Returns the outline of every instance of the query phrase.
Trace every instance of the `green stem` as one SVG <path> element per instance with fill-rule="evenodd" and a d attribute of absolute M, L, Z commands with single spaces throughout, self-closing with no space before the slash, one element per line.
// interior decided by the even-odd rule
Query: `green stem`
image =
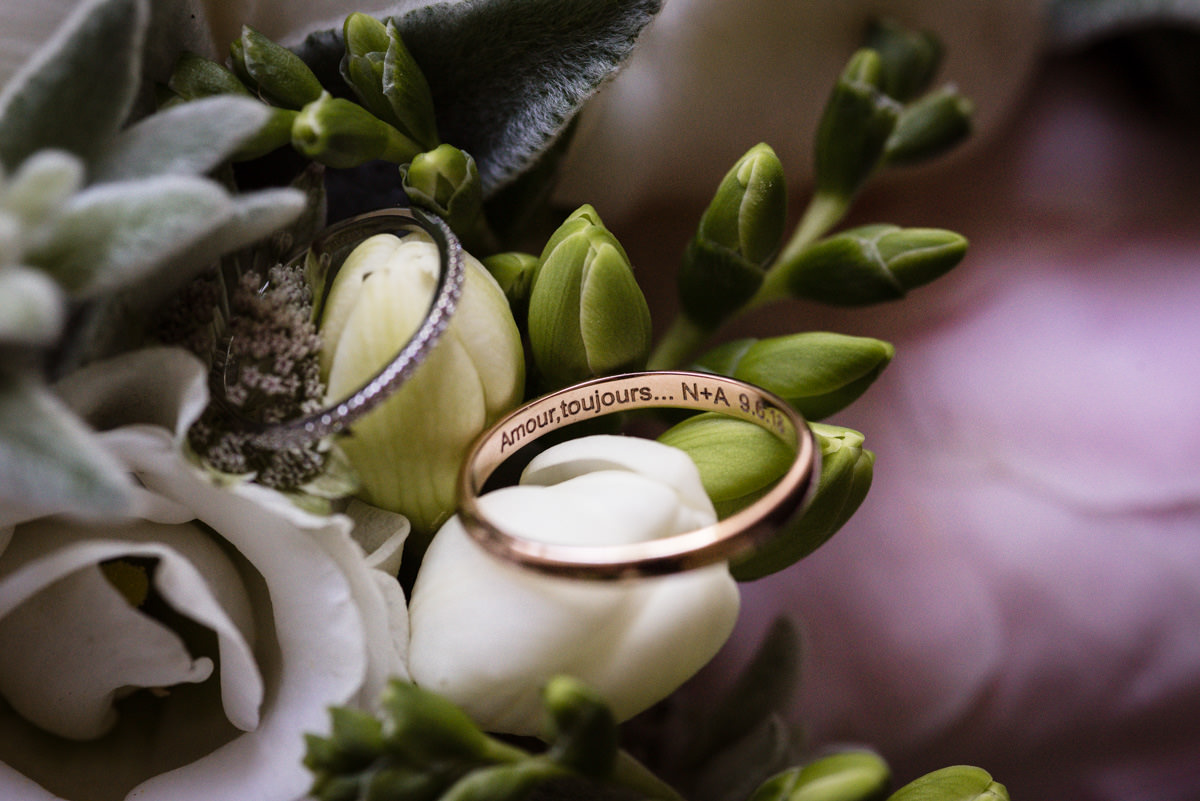
<path fill-rule="evenodd" d="M 626 752 L 618 751 L 617 759 L 612 779 L 615 783 L 635 791 L 644 797 L 656 801 L 684 801 L 683 796 Z"/>
<path fill-rule="evenodd" d="M 687 359 L 704 341 L 711 332 L 701 328 L 683 314 L 678 314 L 671 326 L 656 346 L 648 361 L 647 369 L 652 370 L 674 369 L 684 364 Z"/>
<path fill-rule="evenodd" d="M 748 310 L 787 295 L 786 278 L 786 265 L 798 256 L 827 232 L 843 217 L 849 206 L 849 199 L 818 191 L 812 198 L 792 236 L 766 274 L 762 284 L 743 309 Z"/>

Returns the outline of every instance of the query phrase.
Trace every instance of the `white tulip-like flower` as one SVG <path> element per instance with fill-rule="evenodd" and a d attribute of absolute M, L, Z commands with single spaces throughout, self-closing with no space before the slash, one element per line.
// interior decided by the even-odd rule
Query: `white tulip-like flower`
<path fill-rule="evenodd" d="M 723 563 L 680 575 L 612 583 L 591 583 L 544 576 L 500 561 L 474 543 L 455 516 L 441 528 L 427 551 L 410 602 L 409 670 L 415 682 L 456 702 L 486 729 L 521 734 L 537 733 L 542 718 L 539 690 L 554 674 L 571 674 L 598 690 L 622 721 L 668 695 L 710 659 L 732 631 L 739 605 L 739 591 Z M 481 509 L 499 525 L 533 539 L 556 543 L 613 544 L 661 538 L 711 524 L 716 518 L 694 465 L 682 451 L 646 439 L 594 435 L 550 448 L 530 462 L 519 485 L 492 492 L 481 499 Z"/>
<path fill-rule="evenodd" d="M 303 732 L 326 730 L 328 705 L 374 703 L 388 677 L 402 674 L 408 619 L 394 574 L 408 521 L 374 509 L 351 517 L 309 515 L 272 490 L 251 484 L 220 485 L 181 455 L 183 434 L 207 401 L 204 368 L 183 351 L 156 348 L 84 368 L 58 386 L 60 397 L 98 430 L 104 447 L 140 484 L 137 518 L 76 521 L 14 508 L 0 509 L 0 740 L 0 797 L 36 800 L 271 799 L 286 801 L 302 796 L 311 778 L 302 766 Z"/>
<path fill-rule="evenodd" d="M 478 260 L 466 253 L 463 292 L 452 323 L 418 370 L 377 408 L 353 424 L 340 443 L 362 483 L 362 496 L 370 503 L 405 515 L 411 520 L 420 545 L 455 509 L 455 479 L 464 454 L 477 434 L 518 403 L 524 388 L 524 362 L 520 334 L 503 291 Z M 404 239 L 386 233 L 369 238 L 354 249 L 334 279 L 321 321 L 321 367 L 330 400 L 347 397 L 394 357 L 423 322 L 437 282 L 439 250 L 427 234 L 414 234 Z"/>

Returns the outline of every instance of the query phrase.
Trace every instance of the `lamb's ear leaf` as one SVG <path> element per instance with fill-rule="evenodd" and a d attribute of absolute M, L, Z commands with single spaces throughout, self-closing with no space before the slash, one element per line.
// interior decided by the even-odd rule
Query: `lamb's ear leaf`
<path fill-rule="evenodd" d="M 81 4 L 58 31 L 14 77 L 0 95 L 0 163 L 10 170 L 39 148 L 57 148 L 88 158 L 117 132 L 128 115 L 136 95 L 141 72 L 142 50 L 149 14 L 144 0 L 98 0 Z"/>
<path fill-rule="evenodd" d="M 128 512 L 134 488 L 125 469 L 101 447 L 82 422 L 46 388 L 31 378 L 0 374 L 0 527 L 54 512 L 85 513 L 98 516 Z"/>
<path fill-rule="evenodd" d="M 525 0 L 518 15 L 507 0 L 464 0 L 454 3 L 435 3 L 392 18 L 406 45 L 425 76 L 432 92 L 441 139 L 471 154 L 477 161 L 486 197 L 510 182 L 531 166 L 555 142 L 581 107 L 628 57 L 640 33 L 661 7 L 661 0 Z M 338 30 L 313 34 L 298 50 L 326 85 L 340 81 L 337 69 L 343 50 Z"/>

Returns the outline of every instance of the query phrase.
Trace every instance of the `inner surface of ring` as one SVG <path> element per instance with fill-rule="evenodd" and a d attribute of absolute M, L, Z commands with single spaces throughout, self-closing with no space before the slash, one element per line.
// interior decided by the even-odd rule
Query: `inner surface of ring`
<path fill-rule="evenodd" d="M 546 573 L 574 577 L 608 579 L 664 574 L 700 567 L 750 550 L 767 540 L 783 522 L 802 507 L 812 489 L 818 461 L 813 438 L 802 417 L 783 400 L 759 388 L 721 375 L 676 371 L 665 371 L 621 375 L 593 380 L 542 397 L 509 414 L 475 442 L 464 463 L 459 482 L 460 517 L 470 535 L 499 556 Z M 793 464 L 766 494 L 747 507 L 711 526 L 659 539 L 624 545 L 563 545 L 531 540 L 503 530 L 488 521 L 478 508 L 478 495 L 494 470 L 525 445 L 558 428 L 624 410 L 661 407 L 684 408 L 724 414 L 755 423 L 797 450 Z"/>

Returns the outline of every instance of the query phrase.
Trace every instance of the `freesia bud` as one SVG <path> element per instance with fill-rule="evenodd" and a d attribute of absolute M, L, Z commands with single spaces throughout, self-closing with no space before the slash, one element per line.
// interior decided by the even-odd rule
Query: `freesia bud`
<path fill-rule="evenodd" d="M 455 508 L 455 479 L 463 454 L 476 435 L 519 401 L 525 384 L 521 340 L 502 290 L 477 260 L 467 254 L 465 283 L 457 312 L 442 339 L 411 378 L 385 402 L 354 425 L 340 444 L 362 481 L 364 498 L 372 504 L 406 515 L 414 526 L 412 549 L 419 554 L 435 529 Z M 320 332 L 322 336 L 321 366 L 331 400 L 346 397 L 394 357 L 423 321 L 438 275 L 438 250 L 430 238 L 415 234 L 402 240 L 389 234 L 366 239 L 347 259 L 333 281 L 323 312 Z"/>
<path fill-rule="evenodd" d="M 926 96 L 904 109 L 886 145 L 884 160 L 888 165 L 911 165 L 934 158 L 948 152 L 970 136 L 973 104 L 953 87 L 948 86 Z"/>
<path fill-rule="evenodd" d="M 774 435 L 755 424 L 715 413 L 705 413 L 690 417 L 672 427 L 658 437 L 658 441 L 684 451 L 695 464 L 700 474 L 701 482 L 719 517 L 723 518 L 745 507 L 764 494 L 787 469 L 795 454 Z"/>
<path fill-rule="evenodd" d="M 508 299 L 515 317 L 519 320 L 525 319 L 534 274 L 540 261 L 538 257 L 531 254 L 512 251 L 494 254 L 483 259 L 484 266 L 498 283 Z"/>
<path fill-rule="evenodd" d="M 760 143 L 746 153 L 725 176 L 700 222 L 697 233 L 687 248 L 678 278 L 681 302 L 685 314 L 704 328 L 713 329 L 743 306 L 754 294 L 762 283 L 765 264 L 779 249 L 786 221 L 787 205 L 786 181 L 781 163 L 772 148 Z"/>
<path fill-rule="evenodd" d="M 343 28 L 347 51 L 341 66 L 343 76 L 367 108 L 374 114 L 420 144 L 423 150 L 433 149 L 439 142 L 432 97 L 426 78 L 405 45 L 394 23 L 385 24 L 365 14 L 355 13 L 346 18 Z"/>
<path fill-rule="evenodd" d="M 1009 801 L 1010 796 L 1005 786 L 992 780 L 991 775 L 978 767 L 960 765 L 944 768 L 927 774 L 909 783 L 888 797 L 888 801 Z"/>
<path fill-rule="evenodd" d="M 205 97 L 224 94 L 236 94 L 250 96 L 250 92 L 234 73 L 217 63 L 191 52 L 184 52 L 178 59 L 171 75 L 168 80 L 168 89 L 187 100 L 192 100 Z"/>
<path fill-rule="evenodd" d="M 583 582 L 542 575 L 498 560 L 469 537 L 458 518 L 452 518 L 437 534 L 426 553 L 410 598 L 409 670 L 416 684 L 436 690 L 464 709 L 484 730 L 532 735 L 543 730 L 541 690 L 555 675 L 570 675 L 592 687 L 609 706 L 617 720 L 625 720 L 671 693 L 714 655 L 731 632 L 739 604 L 737 587 L 723 564 L 681 574 L 617 582 Z M 651 440 L 617 436 L 594 436 L 571 440 L 544 451 L 530 462 L 519 485 L 496 490 L 480 497 L 480 510 L 498 526 L 535 541 L 596 546 L 645 541 L 687 532 L 716 520 L 693 465 L 684 453 Z"/>
<path fill-rule="evenodd" d="M 898 120 L 900 105 L 881 90 L 883 79 L 883 63 L 874 50 L 862 49 L 853 56 L 835 86 L 823 112 L 816 134 L 815 155 L 815 180 L 817 193 L 847 203 L 879 164 L 887 141 Z"/>
<path fill-rule="evenodd" d="M 700 368 L 733 377 L 761 387 L 783 397 L 809 420 L 819 420 L 841 410 L 860 396 L 890 362 L 894 354 L 893 346 L 882 340 L 824 332 L 806 332 L 760 340 L 746 339 L 726 343 L 704 355 L 697 363 Z"/>
<path fill-rule="evenodd" d="M 483 217 L 483 201 L 482 186 L 475 161 L 469 154 L 448 144 L 442 144 L 432 150 L 415 155 L 410 164 L 402 165 L 400 169 L 404 191 L 414 205 L 441 216 L 462 239 L 465 247 L 478 251 L 489 237 Z"/>
<path fill-rule="evenodd" d="M 749 801 L 877 801 L 886 795 L 891 776 L 891 772 L 885 761 L 875 754 L 867 751 L 849 751 L 820 758 L 806 765 L 788 770 L 776 775 L 759 787 Z"/>
<path fill-rule="evenodd" d="M 575 678 L 568 676 L 556 676 L 549 681 L 543 693 L 543 697 L 548 723 L 545 739 L 552 744 L 547 754 L 549 759 L 584 776 L 601 778 L 610 775 L 616 763 L 618 748 L 617 722 L 600 695 Z"/>
<path fill-rule="evenodd" d="M 551 389 L 599 376 L 643 367 L 650 349 L 651 320 L 648 305 L 634 277 L 627 255 L 615 237 L 605 228 L 593 208 L 585 205 L 569 217 L 552 236 L 543 251 L 531 285 L 528 315 L 528 331 L 533 358 L 543 382 Z"/>
<path fill-rule="evenodd" d="M 731 565 L 731 572 L 738 581 L 752 581 L 783 569 L 806 557 L 831 538 L 850 518 L 865 498 L 873 477 L 874 454 L 863 448 L 863 434 L 849 429 L 814 422 L 811 426 L 821 452 L 821 469 L 816 493 L 801 516 L 792 520 L 778 532 L 776 538 L 754 552 Z"/>
<path fill-rule="evenodd" d="M 255 87 L 265 100 L 273 104 L 290 109 L 299 109 L 321 96 L 323 89 L 319 81 L 303 60 L 286 48 L 275 43 L 249 26 L 243 26 L 240 38 L 233 41 L 230 48 L 235 71 L 251 86 Z"/>
<path fill-rule="evenodd" d="M 835 305 L 854 306 L 899 299 L 909 290 L 926 284 L 946 273 L 960 262 L 967 250 L 967 240 L 959 234 L 941 229 L 903 228 L 892 225 L 870 225 L 848 230 L 818 242 L 781 267 L 781 278 L 792 295 Z"/>
<path fill-rule="evenodd" d="M 310 159 L 335 168 L 348 168 L 378 159 L 401 163 L 409 162 L 421 149 L 416 143 L 357 104 L 341 98 L 335 98 L 324 91 L 318 99 L 304 106 L 297 115 L 292 125 L 292 143 L 299 152 Z"/>
<path fill-rule="evenodd" d="M 910 30 L 889 19 L 879 19 L 870 24 L 865 45 L 879 54 L 882 64 L 881 88 L 889 97 L 906 104 L 928 89 L 940 65 L 944 51 L 939 39 L 931 32 Z"/>

